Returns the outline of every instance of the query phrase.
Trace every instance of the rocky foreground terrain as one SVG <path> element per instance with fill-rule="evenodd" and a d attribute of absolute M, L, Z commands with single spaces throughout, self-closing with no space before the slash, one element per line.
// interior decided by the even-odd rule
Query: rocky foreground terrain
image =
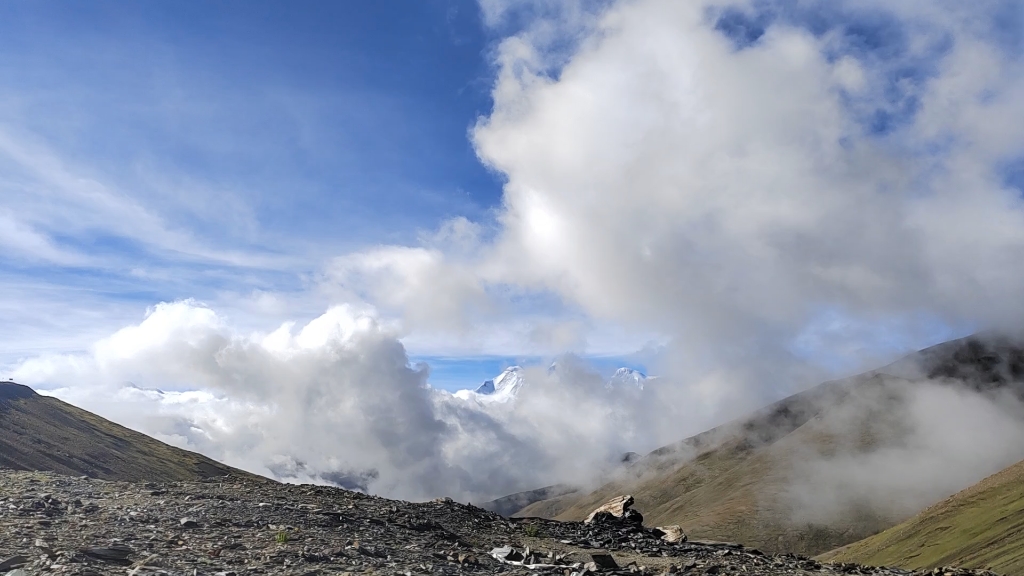
<path fill-rule="evenodd" d="M 358 573 L 379 574 L 555 574 L 583 576 L 587 574 L 854 574 L 907 575 L 911 572 L 888 568 L 872 568 L 849 564 L 824 564 L 791 554 L 769 555 L 736 544 L 692 541 L 642 526 L 642 515 L 632 511 L 619 517 L 607 513 L 599 514 L 589 523 L 507 518 L 446 499 L 423 503 L 395 501 L 330 487 L 306 485 L 288 485 L 250 477 L 212 478 L 195 482 L 132 483 L 63 476 L 51 473 L 0 470 L 0 575 L 21 576 L 40 574 L 216 575 L 271 574 L 306 575 Z M 990 574 L 981 571 L 943 569 L 921 573 L 951 576 Z"/>

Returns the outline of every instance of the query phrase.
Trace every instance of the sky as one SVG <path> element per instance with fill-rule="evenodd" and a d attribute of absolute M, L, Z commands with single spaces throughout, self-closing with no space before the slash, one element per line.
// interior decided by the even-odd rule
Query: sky
<path fill-rule="evenodd" d="M 0 10 L 0 307 L 0 372 L 160 437 L 255 470 L 370 478 L 382 494 L 436 494 L 429 483 L 413 488 L 397 478 L 443 478 L 476 495 L 553 480 L 598 468 L 617 451 L 653 448 L 829 378 L 877 366 L 910 351 L 980 330 L 1019 331 L 1024 314 L 1024 74 L 1024 17 L 1021 2 L 740 0 L 486 0 L 398 2 L 178 2 L 6 3 Z M 521 420 L 456 403 L 446 391 L 471 388 L 514 363 L 536 368 L 537 411 Z M 602 445 L 542 477 L 508 476 L 494 454 L 551 455 L 585 440 Z M 623 403 L 601 384 L 620 365 L 658 375 L 661 393 Z M 339 419 L 373 451 L 333 449 Z M 283 441 L 321 434 L 325 442 L 297 452 Z M 587 406 L 605 423 L 561 421 Z M 288 415 L 290 424 L 270 423 L 268 414 Z"/>
<path fill-rule="evenodd" d="M 104 330 L 139 317 L 154 303 L 190 298 L 233 309 L 239 301 L 292 297 L 304 302 L 281 305 L 302 315 L 327 300 L 306 294 L 323 260 L 334 254 L 377 243 L 411 242 L 452 216 L 483 218 L 500 203 L 501 177 L 478 162 L 466 132 L 478 116 L 487 112 L 493 73 L 486 55 L 495 35 L 483 27 L 475 2 L 435 1 L 398 4 L 310 2 L 300 12 L 276 2 L 164 3 L 129 5 L 120 2 L 8 4 L 3 9 L 2 121 L 4 178 L 0 221 L 5 222 L 3 272 L 9 321 L 19 328 L 5 343 L 3 357 L 8 361 L 43 351 L 84 349 Z"/>
<path fill-rule="evenodd" d="M 162 3 L 128 6 L 119 2 L 14 4 L 3 7 L 4 58 L 0 81 L 6 87 L 0 122 L 4 141 L 3 272 L 9 321 L 18 327 L 4 343 L 2 357 L 8 364 L 36 353 L 87 349 L 99 336 L 141 317 L 158 302 L 196 299 L 257 328 L 292 317 L 311 319 L 339 299 L 317 285 L 331 257 L 374 245 L 415 243 L 455 217 L 490 223 L 501 204 L 503 175 L 479 162 L 468 132 L 490 109 L 494 67 L 490 57 L 501 31 L 485 25 L 477 3 L 453 0 L 390 4 L 311 2 L 299 12 L 275 2 L 227 2 L 210 5 Z M 435 382 L 441 387 L 469 387 L 522 360 L 536 360 L 552 353 L 504 340 L 489 345 L 438 343 L 428 334 L 409 350 L 421 361 L 435 360 Z M 595 352 L 607 357 L 635 352 L 609 341 Z M 539 314 L 544 310 L 541 302 L 527 306 Z"/>

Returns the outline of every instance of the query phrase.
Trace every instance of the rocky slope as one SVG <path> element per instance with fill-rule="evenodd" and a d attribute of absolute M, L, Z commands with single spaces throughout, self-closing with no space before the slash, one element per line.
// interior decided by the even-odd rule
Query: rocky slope
<path fill-rule="evenodd" d="M 23 470 L 45 470 L 68 474 L 115 480 L 149 480 L 162 481 L 187 480 L 231 474 L 242 475 L 246 473 L 195 453 L 176 448 L 53 398 L 39 395 L 28 387 L 9 382 L 0 382 L 0 467 Z"/>
<path fill-rule="evenodd" d="M 1008 574 L 1024 574 L 1024 462 L 1020 462 L 929 508 L 913 518 L 874 536 L 823 555 L 823 559 L 874 564 L 891 564 L 907 568 L 926 569 L 953 563 L 964 566 L 991 569 Z"/>
<path fill-rule="evenodd" d="M 968 338 L 927 349 L 885 368 L 845 380 L 827 383 L 786 399 L 747 417 L 653 452 L 636 462 L 625 475 L 588 493 L 584 491 L 537 502 L 515 514 L 566 520 L 582 520 L 595 506 L 617 494 L 631 493 L 647 505 L 646 515 L 657 524 L 678 524 L 697 537 L 741 541 L 771 551 L 794 551 L 806 554 L 818 554 L 854 542 L 897 524 L 909 515 L 883 505 L 853 507 L 826 521 L 796 522 L 791 486 L 801 478 L 797 465 L 810 459 L 823 460 L 868 454 L 904 442 L 907 403 L 914 387 L 927 380 L 987 393 L 1008 393 L 1024 398 L 1024 349 L 1012 341 L 996 338 Z"/>
<path fill-rule="evenodd" d="M 907 575 L 904 571 L 843 564 L 827 564 L 793 555 L 768 555 L 736 544 L 697 542 L 667 543 L 659 532 L 603 514 L 591 524 L 537 520 L 509 520 L 481 509 L 444 499 L 423 503 L 394 501 L 332 487 L 278 484 L 269 480 L 232 476 L 195 482 L 151 483 L 113 482 L 45 473 L 0 471 L 0 575 L 29 576 L 40 574 L 218 575 L 265 574 L 299 575 L 336 574 L 558 574 L 582 576 L 589 574 L 751 574 L 833 575 L 844 574 Z M 947 576 L 976 573 L 950 569 Z"/>

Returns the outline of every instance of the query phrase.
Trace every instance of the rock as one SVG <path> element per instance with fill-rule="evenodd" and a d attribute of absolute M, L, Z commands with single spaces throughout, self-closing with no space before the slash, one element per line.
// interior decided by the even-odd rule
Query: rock
<path fill-rule="evenodd" d="M 120 544 L 115 544 L 108 547 L 93 546 L 84 548 L 80 551 L 87 556 L 106 561 L 113 561 L 118 562 L 126 560 L 129 555 L 133 553 L 133 550 L 127 546 Z"/>
<path fill-rule="evenodd" d="M 609 570 L 615 570 L 619 568 L 618 564 L 610 554 L 596 554 L 591 554 L 591 558 L 594 564 L 599 568 Z"/>
<path fill-rule="evenodd" d="M 195 528 L 199 528 L 199 523 L 195 520 L 191 518 L 181 518 L 179 522 L 181 526 L 188 529 Z"/>
<path fill-rule="evenodd" d="M 7 571 L 24 565 L 30 560 L 27 556 L 17 555 L 0 562 L 0 571 Z"/>
<path fill-rule="evenodd" d="M 670 543 L 683 543 L 687 541 L 687 537 L 679 525 L 671 525 L 653 528 L 653 532 L 664 541 Z"/>
<path fill-rule="evenodd" d="M 623 515 L 622 519 L 629 522 L 633 522 L 639 525 L 642 525 L 644 519 L 642 514 L 638 511 L 634 509 L 628 509 Z"/>
<path fill-rule="evenodd" d="M 533 570 L 551 570 L 560 569 L 571 570 L 579 567 L 580 563 L 568 563 L 564 561 L 565 555 L 552 552 L 545 553 L 526 547 L 521 553 L 510 546 L 502 546 L 491 550 L 490 555 L 501 563 L 516 566 L 523 566 Z M 462 562 L 463 568 L 477 563 Z"/>
<path fill-rule="evenodd" d="M 635 501 L 632 495 L 623 495 L 610 500 L 593 511 L 584 522 L 588 524 L 592 522 L 598 516 L 602 514 L 608 514 L 615 518 L 621 519 L 625 517 L 628 511 Z"/>
<path fill-rule="evenodd" d="M 517 551 L 513 547 L 506 546 L 492 549 L 490 553 L 494 558 L 500 561 L 518 562 L 523 560 L 524 555 Z"/>
<path fill-rule="evenodd" d="M 641 526 L 643 522 L 643 515 L 638 511 L 634 509 L 628 509 L 620 516 L 616 516 L 608 512 L 602 511 L 595 511 L 589 518 L 589 523 L 596 524 L 609 524 L 613 525 L 625 523 L 633 523 Z"/>

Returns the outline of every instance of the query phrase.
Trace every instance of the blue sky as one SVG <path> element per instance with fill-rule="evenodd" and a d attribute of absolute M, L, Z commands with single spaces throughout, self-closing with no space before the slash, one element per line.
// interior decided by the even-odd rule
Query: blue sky
<path fill-rule="evenodd" d="M 276 2 L 158 3 L 16 3 L 0 6 L 5 47 L 0 81 L 7 87 L 6 121 L 59 149 L 62 156 L 87 163 L 89 170 L 127 188 L 140 189 L 160 206 L 183 211 L 146 177 L 155 172 L 171 180 L 167 187 L 198 182 L 243 198 L 260 228 L 256 243 L 291 234 L 298 227 L 336 246 L 367 241 L 408 241 L 418 227 L 432 227 L 450 215 L 479 216 L 500 200 L 500 182 L 479 163 L 465 134 L 478 115 L 488 112 L 491 73 L 484 55 L 489 45 L 474 2 L 430 1 L 403 4 L 310 2 L 300 11 Z M 202 233 L 216 242 L 235 232 L 216 222 L 195 222 Z M 98 239 L 98 248 L 125 249 L 113 239 Z"/>
<path fill-rule="evenodd" d="M 467 131 L 490 110 L 494 71 L 490 54 L 498 38 L 495 30 L 484 26 L 475 0 L 429 0 L 413 2 L 308 2 L 301 9 L 279 2 L 55 2 L 9 3 L 0 6 L 0 31 L 5 48 L 0 54 L 0 124 L 8 146 L 1 158 L 3 208 L 40 240 L 0 255 L 9 322 L 20 327 L 20 336 L 7 341 L 2 357 L 9 362 L 40 352 L 81 350 L 105 332 L 139 319 L 144 310 L 157 302 L 191 298 L 223 306 L 232 295 L 304 293 L 325 258 L 369 245 L 410 243 L 455 215 L 486 223 L 500 204 L 502 177 L 477 160 Z M 433 372 L 444 387 L 471 385 L 524 358 L 484 356 L 459 362 L 436 359 Z M 297 308 L 308 318 L 321 311 L 324 301 L 314 297 Z"/>
<path fill-rule="evenodd" d="M 0 120 L 14 153 L 3 156 L 5 206 L 49 238 L 49 250 L 6 251 L 0 263 L 10 302 L 23 292 L 93 310 L 120 309 L 123 302 L 135 303 L 136 315 L 157 301 L 191 297 L 211 300 L 219 289 L 294 289 L 307 262 L 280 262 L 275 266 L 237 267 L 214 258 L 176 254 L 175 243 L 109 224 L 110 215 L 84 199 L 85 210 L 97 209 L 97 220 L 76 228 L 59 221 L 41 222 L 63 198 L 40 191 L 92 179 L 113 197 L 136 203 L 166 226 L 218 251 L 278 256 L 310 251 L 299 244 L 314 241 L 323 253 L 414 232 L 454 212 L 482 212 L 497 199 L 499 184 L 477 163 L 464 133 L 487 103 L 487 69 L 481 53 L 485 46 L 472 4 L 416 3 L 398 15 L 329 3 L 298 13 L 279 3 L 82 3 L 6 3 L 0 9 L 0 29 L 5 47 L 0 56 L 0 84 L 5 88 Z M 8 319 L 40 332 L 37 347 L 63 346 L 53 335 L 62 327 L 31 312 Z M 46 179 L 54 164 L 68 172 L 63 183 Z M 81 198 L 89 192 L 70 189 L 64 195 Z"/>

